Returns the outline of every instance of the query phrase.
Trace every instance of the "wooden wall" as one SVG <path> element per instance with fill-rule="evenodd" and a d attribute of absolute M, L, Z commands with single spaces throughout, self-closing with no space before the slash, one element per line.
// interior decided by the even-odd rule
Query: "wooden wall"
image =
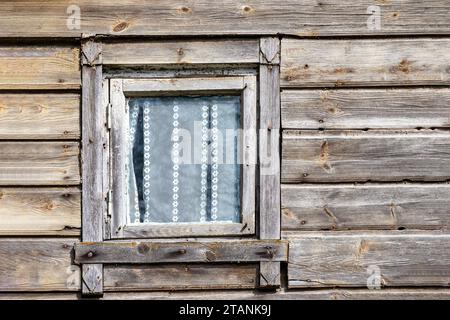
<path fill-rule="evenodd" d="M 446 247 L 449 243 L 450 159 L 450 138 L 449 61 L 450 39 L 423 38 L 315 40 L 282 39 L 281 92 L 281 107 L 283 135 L 282 158 L 282 235 L 290 241 L 288 288 L 305 288 L 366 287 L 372 270 L 379 270 L 383 287 L 447 286 L 450 273 L 449 255 Z"/>
<path fill-rule="evenodd" d="M 82 33 L 119 37 L 170 37 L 170 43 L 181 37 L 225 36 L 229 37 L 275 35 L 281 38 L 282 209 L 282 237 L 290 241 L 289 263 L 282 268 L 282 289 L 275 293 L 255 292 L 258 265 L 213 264 L 209 265 L 122 266 L 108 265 L 104 269 L 105 298 L 212 298 L 355 299 L 362 298 L 381 299 L 449 298 L 450 258 L 449 254 L 450 154 L 450 59 L 450 3 L 446 0 L 393 0 L 389 1 L 351 0 L 222 1 L 216 6 L 209 1 L 135 0 L 113 1 L 77 1 L 80 8 L 80 28 L 68 28 L 70 0 L 1 1 L 0 6 L 0 200 L 0 298 L 80 298 L 80 270 L 72 261 L 72 247 L 81 237 L 80 122 L 80 37 Z M 374 265 L 380 269 L 382 290 L 367 290 L 367 279 Z M 381 28 L 367 28 L 372 4 L 380 7 Z M 179 63 L 185 65 L 199 63 L 188 52 Z M 157 59 L 164 62 L 171 52 L 160 52 Z M 117 46 L 109 45 L 103 58 L 108 61 L 108 50 L 117 51 Z M 125 56 L 130 67 L 137 62 Z M 146 56 L 144 47 L 135 57 Z M 206 49 L 204 55 L 214 60 Z M 232 51 L 243 48 L 226 47 Z"/>

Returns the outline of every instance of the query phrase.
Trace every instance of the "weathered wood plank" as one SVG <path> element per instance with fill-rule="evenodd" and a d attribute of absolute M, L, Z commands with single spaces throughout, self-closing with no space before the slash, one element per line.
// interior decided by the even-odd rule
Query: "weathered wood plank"
<path fill-rule="evenodd" d="M 246 290 L 210 291 L 152 292 L 110 292 L 105 294 L 104 299 L 109 300 L 154 300 L 152 299 L 164 300 L 171 299 L 182 300 L 186 299 L 191 300 L 281 300 L 450 300 L 450 290 L 446 288 L 384 288 L 380 290 L 358 289 L 316 289 L 312 290 L 295 290 L 279 291 L 275 292 L 271 291 L 254 291 Z M 31 294 L 29 298 L 34 298 Z M 58 299 L 58 295 L 54 298 Z M 0 300 L 2 296 L 0 293 Z"/>
<path fill-rule="evenodd" d="M 106 113 L 103 102 L 103 81 L 101 60 L 102 56 L 102 45 L 88 39 L 82 43 L 83 64 L 82 71 L 83 88 L 82 95 L 82 176 L 83 180 L 82 187 L 82 217 L 83 221 L 82 236 L 82 241 L 103 241 L 103 223 L 106 210 L 106 201 L 104 191 L 104 162 L 104 147 L 106 143 Z M 103 265 L 82 265 L 82 293 L 86 295 L 101 295 L 103 291 Z"/>
<path fill-rule="evenodd" d="M 30 140 L 35 139 L 78 139 L 80 136 L 80 100 L 79 95 L 75 94 L 0 94 L 0 139 L 26 139 Z"/>
<path fill-rule="evenodd" d="M 76 185 L 80 183 L 79 162 L 79 144 L 76 142 L 0 142 L 0 185 Z"/>
<path fill-rule="evenodd" d="M 424 181 L 444 181 L 450 179 L 450 133 L 446 131 L 431 130 L 391 132 L 377 131 L 306 132 L 286 130 L 283 134 L 282 179 L 283 183 L 316 182 L 344 182 L 367 181 L 399 181 L 403 180 Z"/>
<path fill-rule="evenodd" d="M 80 263 L 94 264 L 97 263 L 119 263 L 123 264 L 130 263 L 143 263 L 200 262 L 249 262 L 272 261 L 286 261 L 287 257 L 287 242 L 280 240 L 242 240 L 238 241 L 206 242 L 106 242 L 99 243 L 87 242 L 77 244 L 75 248 L 75 262 Z"/>
<path fill-rule="evenodd" d="M 398 89 L 320 90 L 284 90 L 281 95 L 281 105 L 282 127 L 286 129 L 342 129 L 391 128 L 395 129 L 404 128 L 427 128 L 450 127 L 450 89 L 417 89 Z"/>
<path fill-rule="evenodd" d="M 79 49 L 73 46 L 43 46 L 28 45 L 24 46 L 0 46 L 0 89 L 80 89 Z M 26 23 L 28 29 L 30 25 Z"/>
<path fill-rule="evenodd" d="M 378 282 L 373 282 L 379 273 L 378 281 L 382 287 L 419 286 L 448 286 L 450 271 L 450 235 L 418 235 L 358 234 L 343 236 L 337 234 L 331 235 L 322 233 L 294 237 L 290 237 L 288 273 L 289 283 L 289 288 L 312 287 L 365 287 Z"/>
<path fill-rule="evenodd" d="M 243 90 L 245 88 L 244 77 L 226 77 L 212 78 L 195 78 L 195 82 L 190 78 L 172 78 L 150 79 L 123 79 L 123 90 L 127 96 L 140 95 L 163 95 L 176 93 L 180 91 L 189 92 L 199 92 L 197 93 L 205 92 L 210 93 L 213 91 L 218 91 L 223 92 Z"/>
<path fill-rule="evenodd" d="M 107 65 L 123 65 L 127 66 L 140 65 L 156 65 L 179 64 L 191 65 L 202 64 L 255 64 L 259 62 L 259 42 L 256 40 L 224 40 L 220 41 L 208 40 L 185 40 L 183 41 L 150 41 L 126 42 L 128 43 L 119 42 L 105 43 L 103 53 L 103 62 Z"/>
<path fill-rule="evenodd" d="M 129 292 L 106 292 L 103 297 L 104 300 L 165 300 L 172 299 L 181 300 L 185 299 L 192 300 L 302 300 L 406 300 L 450 300 L 450 289 L 444 288 L 384 288 L 381 290 L 374 290 L 353 288 L 349 289 L 342 288 L 340 289 L 289 290 L 287 291 L 276 291 L 233 290 L 173 291 Z M 80 299 L 76 293 L 66 293 L 61 292 L 57 293 L 0 293 L 0 300 L 69 300 Z"/>
<path fill-rule="evenodd" d="M 237 0 L 229 0 L 216 3 L 206 0 L 191 1 L 155 0 L 124 0 L 120 1 L 100 0 L 96 1 L 80 0 L 75 4 L 68 0 L 56 0 L 43 2 L 39 0 L 21 1 L 5 0 L 0 3 L 0 37 L 79 37 L 81 33 L 100 34 L 143 35 L 166 35 L 271 34 L 288 34 L 304 36 L 426 34 L 450 34 L 449 10 L 447 2 L 440 0 L 417 1 L 413 0 L 372 1 L 368 0 L 328 0 L 319 2 L 303 0 L 286 0 L 281 2 L 273 0 L 251 0 L 244 3 Z M 373 5 L 378 6 L 379 15 L 373 13 Z M 376 23 L 369 23 L 373 17 Z"/>
<path fill-rule="evenodd" d="M 66 239 L 68 240 L 56 239 L 52 240 L 48 239 L 0 239 L 0 291 L 8 292 L 19 291 L 76 291 L 80 289 L 80 271 L 78 266 L 71 264 L 71 253 L 75 239 Z"/>
<path fill-rule="evenodd" d="M 450 48 L 450 39 L 424 39 L 414 39 L 328 40 L 305 40 L 283 39 L 282 44 L 281 87 L 335 87 L 358 86 L 446 85 L 450 85 L 450 69 L 448 60 L 446 56 Z"/>
<path fill-rule="evenodd" d="M 373 229 L 440 230 L 448 232 L 450 221 L 448 210 L 450 206 L 450 184 L 379 184 L 357 185 L 348 184 L 344 185 L 282 185 L 282 230 L 356 230 Z"/>
<path fill-rule="evenodd" d="M 259 232 L 260 239 L 280 239 L 280 148 L 279 144 L 280 132 L 280 87 L 279 83 L 280 69 L 279 65 L 280 61 L 280 40 L 277 38 L 262 38 L 260 44 L 260 59 L 261 64 L 259 69 L 260 75 L 260 114 L 259 157 L 260 161 L 259 192 L 260 213 L 259 222 L 260 225 Z M 259 283 L 260 287 L 276 287 L 280 286 L 280 263 L 274 262 L 260 262 L 260 278 Z"/>
<path fill-rule="evenodd" d="M 80 235 L 81 221 L 81 201 L 80 190 L 77 188 L 0 188 L 0 236 L 11 235 L 17 236 L 24 235 L 50 235 L 67 236 L 69 235 L 76 236 Z"/>
<path fill-rule="evenodd" d="M 140 266 L 130 265 L 119 265 L 121 266 L 109 265 L 105 265 L 105 291 L 120 291 L 179 290 L 202 290 L 225 289 L 248 289 L 255 288 L 257 268 L 256 264 L 240 265 L 209 265 L 195 264 L 191 265 L 179 264 L 174 264 L 170 265 L 144 265 Z"/>

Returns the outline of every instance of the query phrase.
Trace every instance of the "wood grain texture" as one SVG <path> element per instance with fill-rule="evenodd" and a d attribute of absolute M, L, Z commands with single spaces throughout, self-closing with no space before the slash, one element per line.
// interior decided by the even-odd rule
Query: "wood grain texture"
<path fill-rule="evenodd" d="M 22 235 L 27 236 L 33 235 L 40 236 L 44 235 L 61 236 L 76 236 L 80 235 L 81 221 L 81 197 L 79 188 L 0 188 L 0 236 L 11 235 L 18 236 Z"/>
<path fill-rule="evenodd" d="M 6 292 L 21 291 L 76 291 L 80 289 L 80 271 L 78 266 L 71 264 L 71 253 L 73 245 L 78 239 L 69 239 L 65 240 L 59 239 L 3 239 L 0 239 L 0 291 Z"/>
<path fill-rule="evenodd" d="M 347 235 L 316 233 L 317 234 L 302 235 L 290 237 L 288 275 L 290 288 L 317 287 L 366 287 L 376 267 L 380 272 L 381 287 L 421 286 L 448 286 L 450 271 L 450 235 L 419 235 L 359 234 Z"/>
<path fill-rule="evenodd" d="M 241 289 L 250 289 L 255 288 L 257 267 L 253 264 L 237 265 L 234 264 L 220 265 L 213 264 L 209 265 L 204 265 L 194 264 L 190 265 L 182 264 L 173 264 L 169 265 L 144 265 L 140 266 L 130 265 L 105 265 L 105 291 L 125 291 L 186 290 Z"/>
<path fill-rule="evenodd" d="M 450 65 L 446 56 L 450 48 L 450 39 L 410 38 L 412 39 L 330 40 L 306 40 L 282 39 L 281 87 L 334 87 L 357 86 L 392 86 L 415 85 L 450 85 Z"/>
<path fill-rule="evenodd" d="M 76 142 L 0 142 L 0 185 L 77 185 L 80 183 L 79 156 L 79 144 Z"/>
<path fill-rule="evenodd" d="M 282 230 L 289 230 L 375 230 L 441 230 L 448 233 L 450 222 L 448 211 L 450 204 L 450 184 L 378 184 L 356 185 L 351 184 L 327 185 L 312 185 L 308 184 L 296 185 L 282 185 Z"/>
<path fill-rule="evenodd" d="M 297 290 L 293 289 L 274 292 L 270 291 L 232 290 L 199 291 L 155 292 L 110 292 L 105 294 L 104 299 L 109 300 L 166 300 L 170 299 L 179 300 L 258 300 L 268 300 L 450 300 L 450 290 L 447 288 L 384 288 L 380 290 L 374 290 L 354 288 L 350 289 L 343 288 L 333 289 L 324 289 L 314 288 L 314 290 Z M 30 298 L 38 298 L 30 294 Z M 62 298 L 61 299 L 65 298 L 65 294 Z M 0 300 L 2 296 L 0 293 Z"/>
<path fill-rule="evenodd" d="M 230 262 L 286 261 L 288 247 L 287 242 L 280 240 L 240 240 L 238 241 L 206 242 L 153 242 L 149 241 L 135 242 L 84 242 L 76 245 L 75 250 L 75 261 L 78 263 L 90 264 L 101 263 L 105 264 L 112 263 L 118 263 L 123 264 L 130 263 L 134 264 L 157 263 L 188 263 L 193 262 L 197 263 Z"/>
<path fill-rule="evenodd" d="M 279 67 L 280 59 L 280 40 L 277 38 L 261 38 L 260 43 L 260 66 L 259 70 L 260 76 L 260 121 L 259 126 L 260 130 L 259 139 L 259 204 L 260 208 L 259 225 L 259 233 L 260 239 L 280 239 L 280 146 L 279 142 L 280 138 L 280 88 L 279 81 L 280 71 Z M 280 263 L 274 262 L 260 262 L 260 279 L 259 283 L 260 287 L 276 287 L 280 286 Z"/>
<path fill-rule="evenodd" d="M 403 180 L 422 181 L 447 181 L 450 177 L 449 163 L 450 157 L 450 137 L 449 132 L 436 130 L 406 131 L 378 131 L 306 132 L 286 130 L 283 134 L 282 177 L 282 182 L 287 183 L 312 182 L 344 182 L 369 181 L 399 181 Z"/>
<path fill-rule="evenodd" d="M 80 139 L 80 100 L 79 95 L 75 94 L 0 94 L 0 139 L 26 139 L 30 140 L 39 139 Z"/>
<path fill-rule="evenodd" d="M 141 65 L 156 65 L 179 64 L 187 65 L 206 64 L 255 64 L 259 62 L 259 42 L 256 40 L 223 40 L 219 41 L 209 40 L 184 40 L 180 41 L 150 41 L 118 42 L 104 43 L 103 61 L 105 65 L 122 65 L 126 66 Z"/>
<path fill-rule="evenodd" d="M 450 126 L 450 90 L 446 88 L 421 89 L 398 89 L 318 90 L 284 90 L 281 95 L 281 105 L 282 127 L 286 129 L 361 129 L 372 128 L 376 129 L 387 128 L 397 129 L 402 128 L 433 128 Z"/>
<path fill-rule="evenodd" d="M 82 33 L 124 35 L 213 35 L 224 34 L 228 35 L 243 34 L 286 34 L 315 37 L 326 35 L 377 35 L 416 34 L 450 34 L 450 23 L 448 19 L 449 9 L 446 1 L 440 0 L 417 1 L 413 0 L 396 0 L 375 2 L 368 0 L 328 0 L 319 2 L 303 0 L 286 0 L 281 2 L 272 0 L 252 0 L 248 1 L 228 0 L 219 3 L 203 0 L 193 2 L 188 0 L 177 1 L 171 0 L 128 0 L 118 1 L 102 0 L 96 1 L 80 0 L 76 3 L 81 12 L 80 29 L 76 26 L 77 12 L 68 5 L 75 4 L 68 0 L 41 1 L 37 0 L 23 1 L 3 0 L 0 5 L 0 37 L 7 37 L 79 37 Z M 368 28 L 368 20 L 372 15 L 369 7 L 375 5 L 380 6 L 380 28 Z"/>
<path fill-rule="evenodd" d="M 83 88 L 82 95 L 82 173 L 82 241 L 103 241 L 103 225 L 106 208 L 104 173 L 104 164 L 106 137 L 106 112 L 103 102 L 103 81 L 102 66 L 96 64 L 101 63 L 102 45 L 90 40 L 82 43 L 83 62 L 82 73 Z M 103 265 L 82 265 L 82 293 L 88 295 L 101 295 L 103 291 Z"/>
<path fill-rule="evenodd" d="M 0 46 L 0 89 L 80 89 L 80 84 L 79 49 L 73 46 L 43 46 L 28 45 L 24 46 Z M 26 22 L 24 26 L 31 27 Z"/>
<path fill-rule="evenodd" d="M 314 290 L 294 289 L 274 292 L 270 291 L 240 290 L 219 290 L 159 291 L 115 292 L 105 292 L 103 299 L 108 300 L 167 300 L 171 299 L 182 300 L 273 300 L 387 300 L 450 300 L 450 289 L 446 288 L 384 288 L 381 290 L 374 290 L 353 288 L 321 289 L 315 288 Z M 80 298 L 78 294 L 69 292 L 43 293 L 15 293 L 0 293 L 0 300 L 72 300 Z"/>

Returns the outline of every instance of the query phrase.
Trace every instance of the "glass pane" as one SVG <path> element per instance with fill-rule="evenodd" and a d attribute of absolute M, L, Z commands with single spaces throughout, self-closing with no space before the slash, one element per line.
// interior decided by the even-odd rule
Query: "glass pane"
<path fill-rule="evenodd" d="M 204 97 L 158 97 L 132 98 L 128 99 L 129 113 L 129 124 L 128 187 L 129 210 L 128 215 L 128 223 L 169 223 L 230 221 L 239 223 L 240 219 L 240 101 L 240 96 L 206 96 Z"/>

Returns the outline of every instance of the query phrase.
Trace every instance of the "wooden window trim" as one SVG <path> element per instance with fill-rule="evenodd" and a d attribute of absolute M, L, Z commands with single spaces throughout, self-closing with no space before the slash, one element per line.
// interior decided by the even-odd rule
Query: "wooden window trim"
<path fill-rule="evenodd" d="M 112 121 L 111 132 L 111 149 L 115 151 L 112 156 L 111 185 L 112 194 L 111 239 L 181 238 L 197 236 L 207 237 L 220 236 L 242 236 L 255 234 L 255 217 L 257 141 L 256 123 L 257 119 L 256 90 L 256 76 L 240 76 L 238 77 L 191 78 L 139 79 L 110 79 L 111 117 Z M 235 94 L 241 96 L 241 103 L 243 132 L 242 151 L 244 158 L 241 177 L 241 221 L 237 223 L 220 222 L 208 223 L 202 223 L 198 222 L 173 224 L 169 223 L 145 224 L 138 225 L 134 224 L 126 225 L 124 221 L 125 214 L 127 213 L 126 200 L 122 195 L 126 194 L 126 180 L 125 173 L 127 145 L 126 98 L 135 96 L 188 95 L 201 94 Z"/>
<path fill-rule="evenodd" d="M 131 244 L 125 240 L 104 242 L 110 237 L 108 223 L 109 218 L 107 214 L 110 195 L 109 190 L 110 180 L 108 167 L 110 160 L 108 127 L 112 124 L 107 113 L 109 100 L 109 80 L 104 78 L 103 67 L 129 66 L 126 62 L 115 58 L 115 50 L 108 50 L 108 58 L 104 62 L 102 52 L 103 44 L 93 35 L 82 35 L 82 42 L 82 162 L 82 242 L 75 247 L 75 256 L 79 256 L 85 246 L 109 244 L 114 245 L 114 250 L 122 250 Z M 230 54 L 217 50 L 217 54 L 211 62 L 208 56 L 201 53 L 210 45 L 200 42 L 180 41 L 168 46 L 163 50 L 175 50 L 176 55 L 161 55 L 167 58 L 157 66 L 177 67 L 190 62 L 178 58 L 186 46 L 190 48 L 189 61 L 195 61 L 195 67 L 219 66 L 223 69 L 232 66 L 233 69 L 251 65 L 259 67 L 259 80 L 257 89 L 259 101 L 259 129 L 268 130 L 268 137 L 279 137 L 280 125 L 279 76 L 280 66 L 280 40 L 275 37 L 262 37 L 259 41 L 251 40 L 238 43 L 237 48 L 246 47 L 244 58 L 236 53 L 230 61 Z M 235 245 L 228 243 L 233 248 L 240 247 L 258 256 L 249 260 L 260 263 L 258 287 L 263 288 L 280 287 L 280 262 L 287 261 L 288 242 L 280 240 L 280 152 L 272 152 L 266 161 L 270 162 L 275 174 L 271 176 L 263 175 L 259 169 L 259 211 L 254 242 L 248 239 L 234 238 Z M 82 295 L 87 296 L 98 296 L 103 294 L 103 261 L 98 259 L 89 261 L 76 258 L 76 262 L 82 265 Z M 209 262 L 198 257 L 194 259 L 184 254 L 188 249 L 180 249 L 179 246 L 190 248 L 190 244 L 207 245 L 194 239 L 181 239 L 176 245 L 167 247 L 175 253 L 182 253 L 179 262 L 188 262 L 196 259 L 200 262 Z M 154 42 L 150 41 L 145 43 L 144 58 L 149 50 L 165 46 L 165 41 Z M 144 59 L 142 63 L 139 57 L 138 61 L 131 61 L 129 65 L 151 67 L 154 59 Z M 230 262 L 239 260 L 236 249 L 232 249 L 223 261 Z M 218 44 L 228 48 L 229 42 L 214 41 L 213 51 Z M 274 248 L 279 248 L 281 256 L 276 258 L 270 251 Z M 279 149 L 279 140 L 272 139 L 274 151 Z M 141 250 L 147 248 L 149 241 L 137 245 Z M 119 262 L 114 259 L 114 263 L 127 263 L 127 258 L 122 257 Z M 175 239 L 166 238 L 162 244 L 173 243 Z M 230 241 L 225 238 L 215 239 L 209 241 Z M 159 263 L 154 259 L 142 263 Z M 86 256 L 99 256 L 87 251 Z M 259 139 L 259 148 L 264 142 Z M 157 239 L 150 241 L 158 245 Z"/>

